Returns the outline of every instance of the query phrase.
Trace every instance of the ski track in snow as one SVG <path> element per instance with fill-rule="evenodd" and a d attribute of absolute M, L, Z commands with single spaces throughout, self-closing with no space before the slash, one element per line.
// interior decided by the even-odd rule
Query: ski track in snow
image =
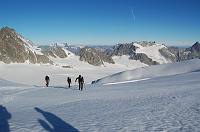
<path fill-rule="evenodd" d="M 59 128 L 65 128 L 67 124 L 73 127 L 70 130 L 76 129 L 80 131 L 114 132 L 118 131 L 122 132 L 137 131 L 186 131 L 184 132 L 193 131 L 200 131 L 200 84 L 199 80 L 200 72 L 193 72 L 190 73 L 179 75 L 163 77 L 146 80 L 135 82 L 124 83 L 112 85 L 86 85 L 86 89 L 82 91 L 77 90 L 77 86 L 73 86 L 70 90 L 64 86 L 52 86 L 48 88 L 40 87 L 16 87 L 0 88 L 0 94 L 1 104 L 6 107 L 8 111 L 12 114 L 12 118 L 9 121 L 11 131 L 20 132 L 27 132 L 32 131 L 37 132 L 46 131 L 38 121 L 42 120 L 54 128 L 51 121 L 52 117 L 57 124 Z M 35 106 L 43 111 L 44 115 L 37 111 Z M 50 119 L 46 117 L 51 117 Z"/>

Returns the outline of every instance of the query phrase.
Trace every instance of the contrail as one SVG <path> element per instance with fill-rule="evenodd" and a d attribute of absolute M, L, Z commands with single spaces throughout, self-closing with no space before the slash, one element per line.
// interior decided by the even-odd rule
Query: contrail
<path fill-rule="evenodd" d="M 133 9 L 131 9 L 131 13 L 133 18 L 133 23 L 135 23 L 136 19 Z"/>

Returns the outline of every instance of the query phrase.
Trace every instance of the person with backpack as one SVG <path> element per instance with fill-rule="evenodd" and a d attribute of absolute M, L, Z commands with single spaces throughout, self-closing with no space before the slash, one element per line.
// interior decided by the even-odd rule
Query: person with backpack
<path fill-rule="evenodd" d="M 45 76 L 46 86 L 47 88 L 49 85 L 50 80 L 49 76 Z"/>
<path fill-rule="evenodd" d="M 68 86 L 70 89 L 71 79 L 70 77 L 69 77 L 67 78 Z"/>
<path fill-rule="evenodd" d="M 81 76 L 81 92 L 83 90 L 84 80 L 83 76 Z"/>
<path fill-rule="evenodd" d="M 80 75 L 76 78 L 75 83 L 78 79 L 79 86 L 79 90 L 83 91 L 81 90 L 83 90 L 84 78 Z"/>

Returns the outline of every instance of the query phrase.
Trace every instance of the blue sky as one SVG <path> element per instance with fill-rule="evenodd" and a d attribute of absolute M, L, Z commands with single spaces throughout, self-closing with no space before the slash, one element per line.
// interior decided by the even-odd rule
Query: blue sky
<path fill-rule="evenodd" d="M 54 42 L 67 42 L 71 44 L 100 44 L 104 45 L 125 42 L 139 41 L 143 40 L 152 41 L 164 42 L 170 45 L 190 45 L 196 41 L 200 41 L 200 0 L 0 0 L 0 27 L 7 26 L 14 28 L 20 33 L 37 44 L 50 44 Z"/>

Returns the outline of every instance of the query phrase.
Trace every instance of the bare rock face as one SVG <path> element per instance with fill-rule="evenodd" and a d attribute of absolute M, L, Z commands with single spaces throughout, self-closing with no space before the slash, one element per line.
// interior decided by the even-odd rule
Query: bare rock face
<path fill-rule="evenodd" d="M 26 47 L 25 43 L 21 40 L 19 36 L 15 31 L 14 29 L 11 29 L 7 27 L 0 29 L 0 61 L 3 61 L 5 63 L 12 63 L 10 62 L 19 63 L 23 63 L 27 60 L 28 60 L 32 63 L 36 63 L 36 58 L 33 52 Z"/>
<path fill-rule="evenodd" d="M 191 47 L 186 49 L 186 52 L 188 52 L 187 56 L 189 60 L 190 59 L 199 58 L 200 56 L 200 43 L 198 42 L 197 42 Z"/>
<path fill-rule="evenodd" d="M 189 60 L 191 59 L 200 58 L 200 43 L 198 42 L 196 42 L 196 43 L 191 46 L 192 47 L 186 48 L 173 48 L 172 52 L 174 52 L 174 55 L 175 53 L 177 59 L 175 60 L 180 61 Z"/>
<path fill-rule="evenodd" d="M 125 44 L 117 44 L 117 45 L 113 47 L 113 52 L 111 53 L 113 57 L 115 55 L 118 56 L 127 55 L 131 55 L 135 54 L 136 49 L 137 47 L 132 44 L 134 43 L 127 43 Z"/>
<path fill-rule="evenodd" d="M 145 54 L 143 53 L 139 53 L 131 55 L 129 59 L 138 60 L 139 60 L 143 63 L 147 64 L 148 65 L 155 65 L 160 64 L 158 62 L 154 61 Z"/>
<path fill-rule="evenodd" d="M 62 47 L 56 46 L 40 46 L 41 50 L 41 51 L 44 55 L 53 57 L 54 58 L 58 57 L 61 58 L 67 58 L 67 55 L 65 51 L 64 51 Z"/>
<path fill-rule="evenodd" d="M 151 46 L 156 45 L 156 42 L 154 41 L 142 41 L 140 42 L 135 42 L 138 44 L 145 47 L 146 46 Z"/>
<path fill-rule="evenodd" d="M 80 50 L 80 54 L 78 55 L 80 55 L 80 59 L 81 61 L 85 61 L 92 65 L 99 66 L 104 64 L 104 62 L 110 63 L 114 64 L 114 62 L 112 58 L 110 58 L 112 57 L 105 54 L 102 52 L 98 51 L 94 48 L 89 47 L 85 47 Z"/>
<path fill-rule="evenodd" d="M 159 50 L 160 54 L 165 57 L 168 61 L 172 62 L 176 62 L 177 60 L 177 56 L 175 52 L 175 54 L 168 49 L 169 48 L 163 48 Z"/>
<path fill-rule="evenodd" d="M 33 47 L 31 42 L 25 39 L 13 29 L 12 29 L 8 27 L 5 27 L 0 30 L 0 61 L 1 61 L 8 64 L 11 63 L 23 63 L 27 62 L 35 64 L 36 63 L 49 63 L 52 61 L 46 57 L 42 57 L 46 59 L 45 60 L 41 60 L 41 58 L 37 59 L 38 55 L 34 52 Z M 38 61 L 39 60 L 41 61 Z"/>
<path fill-rule="evenodd" d="M 57 47 L 53 47 L 52 49 L 55 54 L 56 55 L 60 58 L 66 58 L 67 56 L 67 55 L 64 50 L 60 47 L 56 46 Z"/>
<path fill-rule="evenodd" d="M 53 64 L 53 61 L 48 58 L 47 56 L 43 55 L 36 55 L 37 57 L 37 63 L 43 63 L 48 64 L 46 63 Z"/>

